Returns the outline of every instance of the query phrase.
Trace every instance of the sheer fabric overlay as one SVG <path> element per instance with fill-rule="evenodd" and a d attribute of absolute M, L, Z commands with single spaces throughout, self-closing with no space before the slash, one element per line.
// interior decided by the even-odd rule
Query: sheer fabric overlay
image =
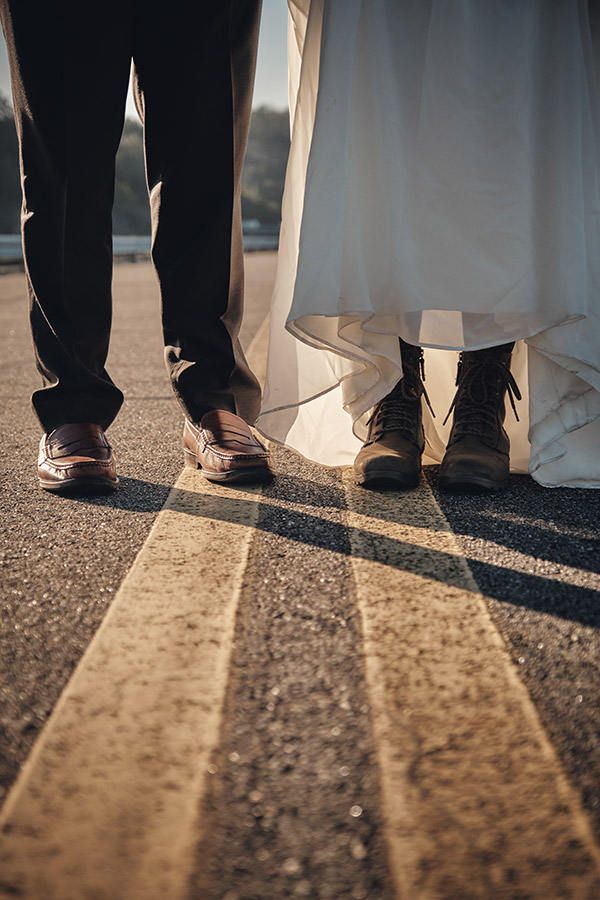
<path fill-rule="evenodd" d="M 511 466 L 549 486 L 600 487 L 600 206 L 598 196 L 598 112 L 586 2 L 536 0 L 481 3 L 477 0 L 289 0 L 290 109 L 292 141 L 285 188 L 277 276 L 273 299 L 267 380 L 258 426 L 263 434 L 324 465 L 350 465 L 364 438 L 370 410 L 402 376 L 398 337 L 425 348 L 426 385 L 437 418 L 425 413 L 427 445 L 424 462 L 441 461 L 451 422 L 441 425 L 453 397 L 458 349 L 476 349 L 516 340 L 512 369 L 523 394 L 517 422 L 509 408 L 506 424 L 511 440 Z"/>

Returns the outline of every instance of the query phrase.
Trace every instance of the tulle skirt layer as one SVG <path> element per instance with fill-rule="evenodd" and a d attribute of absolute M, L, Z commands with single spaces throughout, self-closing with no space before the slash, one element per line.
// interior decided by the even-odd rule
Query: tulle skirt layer
<path fill-rule="evenodd" d="M 441 426 L 453 394 L 458 349 L 476 349 L 516 340 L 513 371 L 524 395 L 517 421 L 507 416 L 513 471 L 528 471 L 545 485 L 600 486 L 600 206 L 598 196 L 598 113 L 586 3 L 572 0 L 482 3 L 477 0 L 290 0 L 290 84 L 292 143 L 285 190 L 278 270 L 273 302 L 267 380 L 259 427 L 264 434 L 327 466 L 351 463 L 364 438 L 369 411 L 403 375 L 398 338 L 426 347 L 426 384 L 437 418 L 426 415 L 427 462 L 441 459 L 450 425 Z"/>

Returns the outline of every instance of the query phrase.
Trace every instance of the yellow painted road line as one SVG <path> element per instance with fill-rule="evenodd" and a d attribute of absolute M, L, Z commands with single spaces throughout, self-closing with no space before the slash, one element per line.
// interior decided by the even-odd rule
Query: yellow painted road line
<path fill-rule="evenodd" d="M 348 469 L 344 478 L 357 600 L 363 624 L 365 663 L 381 777 L 383 811 L 391 865 L 399 899 L 407 900 L 492 900 L 525 896 L 531 900 L 590 900 L 600 896 L 600 853 L 578 799 L 561 770 L 555 754 L 445 518 L 428 487 L 422 486 L 415 492 L 384 494 L 356 488 Z"/>
<path fill-rule="evenodd" d="M 236 489 L 208 484 L 196 471 L 184 469 L 115 599 L 107 616 L 73 676 L 5 804 L 0 819 L 0 896 L 42 900 L 177 900 L 184 897 L 203 823 L 197 820 L 211 756 L 218 740 L 237 607 L 260 502 L 260 487 Z M 248 356 L 260 361 L 266 352 L 267 323 L 258 332 Z M 228 522 L 223 519 L 223 504 L 228 508 Z"/>
<path fill-rule="evenodd" d="M 485 539 L 477 539 L 477 556 L 472 561 L 494 561 L 487 564 L 507 573 L 513 572 L 533 576 L 543 577 L 544 581 L 585 588 L 591 590 L 600 590 L 600 573 L 554 562 L 551 569 L 539 558 Z M 431 524 L 427 526 L 403 523 L 403 540 L 405 544 L 413 544 L 415 548 L 427 548 L 434 545 L 436 553 L 444 553 L 470 562 L 471 558 L 459 544 L 453 532 L 432 529 Z M 361 529 L 374 539 L 379 535 L 385 537 L 389 532 L 389 521 L 372 515 L 361 518 Z M 450 528 L 440 511 L 442 524 Z M 463 578 L 463 572 L 468 570 L 461 566 L 459 578 Z M 394 500 L 396 507 L 399 501 Z"/>

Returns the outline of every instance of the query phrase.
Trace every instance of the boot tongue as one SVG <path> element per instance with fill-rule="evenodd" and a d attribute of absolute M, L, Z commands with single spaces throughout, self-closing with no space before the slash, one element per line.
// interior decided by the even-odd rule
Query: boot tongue
<path fill-rule="evenodd" d="M 471 401 L 477 404 L 483 404 L 487 402 L 489 397 L 484 377 L 480 379 L 474 379 L 471 384 L 469 392 Z"/>
<path fill-rule="evenodd" d="M 397 384 L 393 389 L 388 396 L 394 399 L 417 400 L 420 398 L 423 389 L 420 381 L 415 381 L 405 376 Z"/>
<path fill-rule="evenodd" d="M 484 404 L 490 401 L 495 393 L 494 388 L 498 381 L 499 372 L 501 368 L 496 362 L 507 364 L 510 358 L 510 353 L 514 344 L 506 344 L 470 353 L 470 369 L 475 368 L 475 372 L 469 372 L 468 394 L 471 401 L 477 404 Z"/>

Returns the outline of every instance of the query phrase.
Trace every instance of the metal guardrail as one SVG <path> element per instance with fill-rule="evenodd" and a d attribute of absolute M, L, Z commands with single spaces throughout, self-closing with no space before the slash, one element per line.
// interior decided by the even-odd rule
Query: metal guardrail
<path fill-rule="evenodd" d="M 150 260 L 151 240 L 150 235 L 115 235 L 113 239 L 113 256 L 116 263 L 133 263 Z M 262 226 L 252 220 L 244 224 L 244 251 L 253 252 L 278 249 L 279 240 L 279 226 Z M 0 274 L 6 274 L 12 272 L 24 271 L 24 265 L 20 235 L 12 234 L 8 235 L 0 235 Z"/>

